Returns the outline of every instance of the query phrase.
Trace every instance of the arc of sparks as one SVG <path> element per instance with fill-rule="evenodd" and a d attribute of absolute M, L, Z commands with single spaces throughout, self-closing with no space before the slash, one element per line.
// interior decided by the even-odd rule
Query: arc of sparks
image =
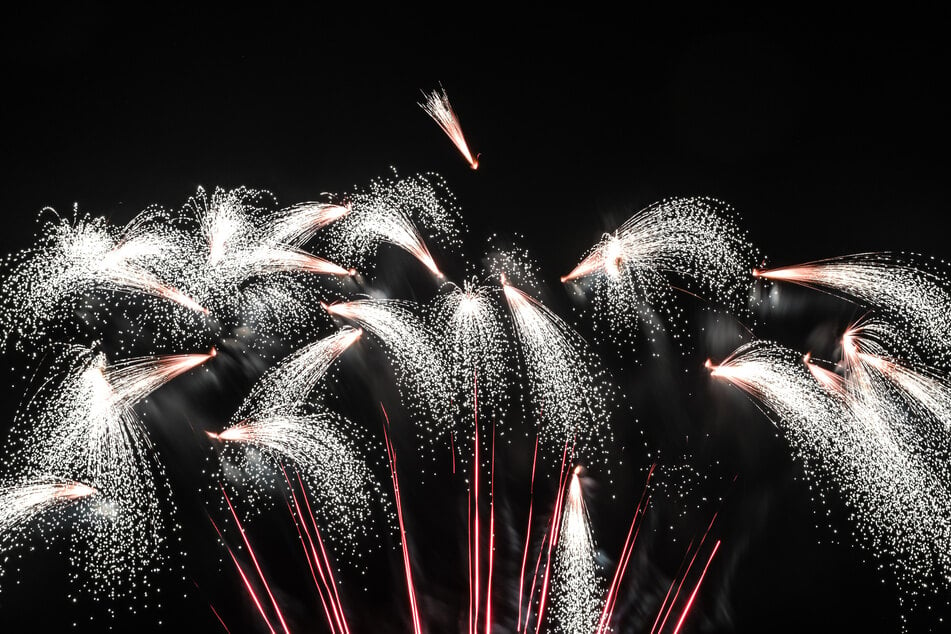
<path fill-rule="evenodd" d="M 440 85 L 439 90 L 435 89 L 428 94 L 424 92 L 425 101 L 419 105 L 439 126 L 450 139 L 458 150 L 469 164 L 472 170 L 477 170 L 479 165 L 478 154 L 474 159 L 463 134 L 460 122 L 450 103 L 445 89 Z"/>

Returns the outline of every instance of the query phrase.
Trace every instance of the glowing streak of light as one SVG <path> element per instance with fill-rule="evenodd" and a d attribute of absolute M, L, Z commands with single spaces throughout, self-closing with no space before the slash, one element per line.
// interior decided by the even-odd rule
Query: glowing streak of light
<path fill-rule="evenodd" d="M 56 505 L 96 495 L 98 492 L 96 488 L 76 482 L 58 482 L 50 480 L 26 483 L 10 486 L 0 487 L 0 544 L 6 536 L 8 532 Z"/>
<path fill-rule="evenodd" d="M 351 210 L 350 205 L 310 202 L 295 205 L 277 212 L 270 228 L 271 238 L 274 242 L 287 244 L 298 247 L 304 245 L 318 230 L 347 215 Z"/>
<path fill-rule="evenodd" d="M 617 591 L 626 571 L 638 535 L 643 522 L 638 525 L 638 519 L 643 516 L 647 509 L 646 498 L 648 503 L 647 493 L 651 478 L 656 467 L 655 462 L 649 470 L 644 490 L 635 510 L 629 530 L 625 540 L 614 576 L 610 585 L 596 629 L 596 634 L 604 634 L 609 631 L 617 596 Z"/>
<path fill-rule="evenodd" d="M 209 518 L 216 531 L 229 554 L 238 573 L 241 578 L 250 597 L 261 615 L 271 634 L 277 634 L 270 621 L 258 596 L 248 578 L 230 547 L 225 542 L 223 535 L 213 519 Z"/>
<path fill-rule="evenodd" d="M 662 632 L 665 625 L 673 611 L 675 605 L 685 582 L 689 575 L 695 561 L 700 552 L 707 537 L 716 519 L 715 513 L 708 527 L 697 546 L 682 576 L 664 617 L 656 631 Z"/>
<path fill-rule="evenodd" d="M 385 418 L 384 433 L 393 486 L 400 532 L 400 538 L 403 556 L 404 569 L 414 634 L 421 634 L 422 632 L 417 604 L 416 593 L 412 577 L 412 565 L 408 550 L 405 527 L 403 519 L 402 509 L 397 470 L 395 450 L 390 442 L 388 433 L 389 419 L 385 409 L 381 403 L 381 409 Z"/>
<path fill-rule="evenodd" d="M 291 634 L 287 625 L 282 612 L 261 569 L 254 550 L 251 545 L 249 540 L 228 495 L 223 487 L 221 487 L 222 492 L 241 535 L 243 541 L 253 562 L 256 571 L 263 584 L 285 634 Z"/>
<path fill-rule="evenodd" d="M 528 519 L 526 524 L 526 528 L 522 562 L 519 577 L 518 614 L 516 630 L 520 629 L 523 603 L 523 592 L 525 576 L 525 570 L 527 562 L 530 541 L 534 496 L 534 483 L 537 461 L 539 436 L 536 434 L 536 438 L 533 455 L 530 490 L 530 503 L 528 513 Z"/>
<path fill-rule="evenodd" d="M 445 90 L 440 86 L 439 90 L 434 90 L 428 94 L 424 92 L 425 102 L 418 105 L 433 119 L 450 139 L 474 171 L 478 168 L 478 156 L 473 158 L 464 137 L 459 120 L 452 108 Z"/>
<path fill-rule="evenodd" d="M 493 577 L 495 525 L 494 500 L 494 468 L 495 446 L 495 427 L 493 423 L 492 446 L 490 464 L 490 510 L 489 533 L 488 560 L 488 578 L 486 594 L 486 605 L 485 634 L 491 634 L 492 616 L 492 585 Z"/>
<path fill-rule="evenodd" d="M 678 634 L 685 620 L 694 601 L 709 567 L 721 544 L 721 540 L 718 540 L 715 545 L 692 592 L 681 616 L 674 630 L 673 634 Z"/>

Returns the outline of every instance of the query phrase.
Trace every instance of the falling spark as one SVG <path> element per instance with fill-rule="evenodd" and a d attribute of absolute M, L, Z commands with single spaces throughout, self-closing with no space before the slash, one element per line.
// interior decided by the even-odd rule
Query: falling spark
<path fill-rule="evenodd" d="M 593 632 L 597 622 L 601 594 L 599 585 L 598 568 L 595 560 L 596 552 L 577 468 L 571 475 L 554 564 L 552 607 L 552 616 L 556 624 L 553 631 L 569 634 L 580 632 Z"/>
<path fill-rule="evenodd" d="M 447 388 L 447 374 L 441 350 L 425 325 L 411 310 L 413 306 L 410 302 L 398 300 L 379 300 L 371 299 L 324 305 L 325 310 L 333 315 L 356 323 L 381 343 L 395 367 L 406 406 L 430 421 L 428 431 L 431 439 L 438 438 L 438 432 L 450 421 L 448 409 L 450 394 Z"/>
<path fill-rule="evenodd" d="M 429 237 L 446 247 L 460 248 L 458 213 L 453 206 L 452 197 L 440 178 L 428 175 L 418 175 L 413 177 L 388 181 L 380 180 L 372 182 L 369 189 L 350 195 L 350 212 L 321 234 L 326 250 L 335 261 L 343 261 L 362 270 L 376 253 L 381 244 L 389 244 L 408 252 L 438 278 L 442 279 L 443 275 L 436 264 L 421 231 L 425 231 Z"/>
<path fill-rule="evenodd" d="M 34 396 L 18 424 L 17 433 L 22 437 L 24 448 L 15 461 L 21 473 L 84 482 L 98 491 L 88 506 L 92 512 L 83 515 L 71 535 L 73 542 L 71 558 L 76 569 L 75 578 L 90 590 L 114 595 L 130 589 L 121 582 L 151 569 L 163 556 L 165 520 L 158 499 L 170 497 L 160 492 L 158 484 L 164 480 L 161 466 L 155 458 L 149 435 L 134 411 L 133 406 L 165 383 L 212 358 L 215 353 L 134 358 L 108 366 L 103 355 L 72 347 L 64 379 L 59 382 L 50 382 Z M 168 500 L 169 512 L 174 513 L 174 504 Z"/>
<path fill-rule="evenodd" d="M 944 577 L 951 568 L 951 501 L 946 484 L 946 472 L 922 455 L 906 430 L 901 410 L 879 387 L 882 382 L 863 365 L 850 363 L 844 393 L 832 392 L 807 371 L 798 356 L 774 343 L 757 342 L 741 347 L 721 365 L 708 364 L 712 375 L 745 390 L 764 406 L 784 430 L 795 452 L 802 458 L 807 474 L 821 485 L 837 487 L 852 511 L 861 538 L 874 552 L 896 558 L 894 567 L 899 580 L 915 586 L 921 578 L 934 573 Z"/>
<path fill-rule="evenodd" d="M 445 90 L 440 85 L 440 89 L 427 93 L 423 92 L 426 101 L 418 105 L 435 121 L 450 139 L 474 171 L 478 168 L 478 156 L 473 158 L 464 137 L 459 120 L 452 108 Z"/>
<path fill-rule="evenodd" d="M 298 204 L 276 212 L 271 222 L 270 239 L 275 243 L 290 245 L 296 247 L 300 247 L 307 243 L 315 234 L 318 230 L 347 215 L 350 211 L 349 204 L 345 205 L 329 203 L 308 202 Z"/>
<path fill-rule="evenodd" d="M 951 331 L 951 295 L 948 291 L 948 281 L 927 265 L 917 266 L 911 258 L 891 253 L 863 253 L 767 270 L 753 269 L 753 276 L 776 281 L 785 281 L 826 291 L 877 309 L 895 325 L 900 327 L 932 361 L 947 362 L 951 357 L 951 341 L 946 334 Z"/>
<path fill-rule="evenodd" d="M 740 314 L 744 312 L 748 296 L 748 276 L 753 250 L 745 235 L 736 225 L 730 207 L 719 201 L 705 197 L 667 199 L 637 213 L 614 232 L 603 237 L 571 272 L 561 278 L 563 283 L 589 278 L 594 291 L 594 314 L 608 318 L 615 332 L 623 331 L 632 318 L 640 318 L 652 328 L 660 328 L 655 311 L 664 310 L 670 323 L 681 321 L 681 309 L 668 300 L 671 288 L 708 297 Z M 678 288 L 681 283 L 689 285 L 687 289 Z"/>
<path fill-rule="evenodd" d="M 44 481 L 40 481 L 0 487 L 0 547 L 7 539 L 10 532 L 55 506 L 94 495 L 98 492 L 94 487 L 74 482 L 58 482 L 50 480 Z"/>
<path fill-rule="evenodd" d="M 503 282 L 504 294 L 509 306 L 527 370 L 533 396 L 544 410 L 542 439 L 550 445 L 559 445 L 574 437 L 591 449 L 594 443 L 610 443 L 610 432 L 606 427 L 606 396 L 601 375 L 593 371 L 593 363 L 579 335 L 546 307 L 510 284 Z"/>

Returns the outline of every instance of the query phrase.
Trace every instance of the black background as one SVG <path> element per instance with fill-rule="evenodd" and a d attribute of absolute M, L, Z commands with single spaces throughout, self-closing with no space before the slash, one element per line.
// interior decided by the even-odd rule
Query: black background
<path fill-rule="evenodd" d="M 673 195 L 709 195 L 733 204 L 757 247 L 776 265 L 860 251 L 901 250 L 947 257 L 945 184 L 948 172 L 947 48 L 941 36 L 918 28 L 928 20 L 871 34 L 850 28 L 848 19 L 693 14 L 649 16 L 633 8 L 626 15 L 597 15 L 539 7 L 515 13 L 470 4 L 430 11 L 363 7 L 342 15 L 185 10 L 121 16 L 106 6 L 89 6 L 64 15 L 19 15 L 5 27 L 2 114 L 4 168 L 2 252 L 14 251 L 31 243 L 40 207 L 79 208 L 123 222 L 153 201 L 175 207 L 200 185 L 268 188 L 284 203 L 319 198 L 320 192 L 349 190 L 396 167 L 402 175 L 428 169 L 441 172 L 459 199 L 476 250 L 491 232 L 521 233 L 537 258 L 561 313 L 570 305 L 556 281 L 600 235 L 651 202 Z M 719 395 L 711 413 L 703 401 L 674 405 L 655 402 L 672 394 L 643 388 L 644 368 L 631 370 L 604 345 L 598 351 L 619 373 L 635 414 L 657 444 L 682 450 L 690 435 L 713 438 L 699 453 L 729 476 L 740 475 L 721 511 L 723 551 L 691 619 L 697 631 L 897 630 L 903 612 L 891 578 L 840 534 L 851 530 L 838 500 L 819 506 L 770 423 L 744 401 Z M 168 579 L 166 607 L 111 619 L 98 614 L 89 629 L 212 631 L 219 627 L 206 606 L 212 600 L 232 631 L 254 631 L 258 624 L 228 566 L 218 568 L 213 533 L 187 529 L 189 557 L 186 581 Z M 62 566 L 39 554 L 19 585 L 8 573 L 0 599 L 1 622 L 44 630 L 87 620 L 97 607 L 63 599 Z M 444 84 L 482 167 L 473 173 L 417 105 L 419 89 Z M 403 592 L 394 558 L 392 578 L 358 601 L 356 620 L 377 631 L 405 631 Z M 822 326 L 844 324 L 855 310 L 837 304 L 822 318 L 796 313 L 764 332 L 799 348 Z M 299 631 L 321 631 L 316 602 L 279 562 Z M 636 455 L 615 477 L 619 498 L 636 498 L 648 459 Z M 624 506 L 616 516 L 602 510 L 602 546 L 613 557 L 631 512 Z M 420 556 L 432 587 L 451 582 L 453 571 L 435 571 L 439 557 Z M 915 608 L 912 630 L 935 625 L 944 606 Z M 10 413 L 23 394 L 14 373 L 3 402 Z M 277 560 L 291 551 L 279 545 L 270 554 Z M 699 389 L 716 394 L 698 375 Z M 430 505 L 417 502 L 419 518 Z M 645 629 L 633 618 L 631 632 Z"/>

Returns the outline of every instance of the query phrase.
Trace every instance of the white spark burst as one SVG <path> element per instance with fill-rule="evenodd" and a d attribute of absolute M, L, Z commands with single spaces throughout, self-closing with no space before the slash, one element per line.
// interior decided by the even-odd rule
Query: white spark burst
<path fill-rule="evenodd" d="M 2 280 L 3 309 L 0 313 L 0 323 L 7 338 L 15 332 L 26 339 L 42 339 L 50 322 L 71 315 L 76 303 L 90 293 L 103 292 L 138 293 L 168 299 L 195 311 L 205 312 L 204 308 L 190 297 L 163 281 L 155 272 L 166 259 L 174 257 L 174 233 L 161 221 L 166 219 L 154 210 L 146 210 L 121 229 L 110 226 L 103 218 L 94 218 L 87 215 L 70 220 L 60 217 L 46 224 L 38 244 L 7 261 L 10 271 Z"/>
<path fill-rule="evenodd" d="M 451 140 L 473 170 L 478 169 L 478 156 L 473 157 L 464 137 L 459 120 L 450 104 L 446 91 L 440 86 L 440 90 L 434 90 L 427 94 L 423 92 L 426 101 L 418 105 L 434 120 Z"/>
<path fill-rule="evenodd" d="M 682 317 L 682 311 L 669 300 L 672 289 L 685 291 L 740 313 L 744 312 L 749 294 L 749 272 L 755 259 L 750 243 L 734 221 L 732 208 L 710 197 L 669 199 L 654 204 L 636 214 L 611 234 L 606 234 L 570 273 L 562 277 L 563 282 L 588 278 L 587 284 L 592 285 L 595 314 L 610 319 L 615 327 L 627 324 L 629 320 L 639 319 L 652 328 L 663 328 L 664 321 L 677 323 Z M 657 310 L 665 311 L 667 319 L 663 320 L 656 315 Z"/>
<path fill-rule="evenodd" d="M 568 441 L 577 440 L 580 446 L 590 449 L 610 443 L 612 438 L 607 421 L 606 405 L 608 396 L 601 372 L 595 369 L 593 360 L 580 336 L 551 311 L 540 303 L 503 280 L 503 289 L 512 317 L 516 334 L 521 346 L 531 392 L 541 411 L 541 436 L 550 446 L 557 447 Z"/>
<path fill-rule="evenodd" d="M 755 276 L 771 280 L 786 281 L 826 291 L 877 309 L 895 325 L 900 327 L 918 348 L 933 362 L 948 363 L 951 359 L 951 296 L 947 279 L 934 270 L 934 262 L 917 264 L 911 256 L 891 253 L 863 253 L 767 270 L 753 270 Z"/>
<path fill-rule="evenodd" d="M 753 395 L 784 429 L 795 452 L 803 459 L 807 473 L 825 487 L 837 487 L 851 510 L 861 538 L 878 554 L 895 557 L 894 570 L 901 581 L 916 587 L 924 577 L 946 578 L 951 568 L 951 497 L 945 472 L 935 471 L 933 461 L 923 458 L 908 441 L 901 410 L 881 391 L 877 378 L 860 367 L 851 367 L 842 390 L 828 390 L 828 381 L 817 381 L 796 354 L 774 343 L 756 342 L 743 346 L 720 366 L 710 366 L 713 376 L 724 379 Z"/>
<path fill-rule="evenodd" d="M 33 398 L 20 422 L 19 434 L 23 442 L 22 452 L 14 463 L 21 474 L 84 482 L 98 491 L 89 506 L 93 512 L 83 516 L 84 523 L 72 532 L 73 546 L 71 557 L 76 567 L 73 577 L 93 591 L 115 596 L 130 591 L 136 584 L 126 585 L 126 581 L 139 578 L 164 556 L 165 526 L 158 483 L 164 481 L 162 468 L 153 455 L 154 451 L 147 432 L 133 409 L 134 404 L 166 382 L 208 360 L 214 353 L 132 359 L 108 366 L 103 355 L 73 348 L 74 357 L 62 383 L 49 383 Z M 167 504 L 174 513 L 174 504 L 168 499 Z"/>
<path fill-rule="evenodd" d="M 311 239 L 318 230 L 343 217 L 350 212 L 350 204 L 344 205 L 332 203 L 307 202 L 297 204 L 274 213 L 270 221 L 269 242 L 301 247 Z"/>
<path fill-rule="evenodd" d="M 51 478 L 39 478 L 33 481 L 7 486 L 0 486 L 0 550 L 11 541 L 12 533 L 50 509 L 59 505 L 95 495 L 98 491 L 93 487 L 75 482 L 57 481 Z"/>
<path fill-rule="evenodd" d="M 416 414 L 422 429 L 431 434 L 446 427 L 451 421 L 450 409 L 451 393 L 443 353 L 425 324 L 413 311 L 415 305 L 411 302 L 400 300 L 367 299 L 323 306 L 330 314 L 355 322 L 380 343 L 393 363 L 405 406 Z"/>
<path fill-rule="evenodd" d="M 596 550 L 577 470 L 572 476 L 568 491 L 553 567 L 552 609 L 555 625 L 554 631 L 566 634 L 594 632 L 598 619 L 602 595 L 596 561 Z"/>
<path fill-rule="evenodd" d="M 337 260 L 358 268 L 364 268 L 382 243 L 391 244 L 408 252 L 440 279 L 442 275 L 419 229 L 427 229 L 430 238 L 449 246 L 459 247 L 459 222 L 452 195 L 440 177 L 427 174 L 398 179 L 373 181 L 367 189 L 350 196 L 350 213 L 329 227 L 326 233 L 326 249 Z"/>
<path fill-rule="evenodd" d="M 478 393 L 479 410 L 501 412 L 507 397 L 507 380 L 513 353 L 510 338 L 504 326 L 499 305 L 499 288 L 495 286 L 479 286 L 476 280 L 465 282 L 462 288 L 453 284 L 451 290 L 438 296 L 435 303 L 433 315 L 437 337 L 448 350 L 448 364 L 452 383 L 453 401 L 466 409 L 472 409 L 474 383 Z"/>

